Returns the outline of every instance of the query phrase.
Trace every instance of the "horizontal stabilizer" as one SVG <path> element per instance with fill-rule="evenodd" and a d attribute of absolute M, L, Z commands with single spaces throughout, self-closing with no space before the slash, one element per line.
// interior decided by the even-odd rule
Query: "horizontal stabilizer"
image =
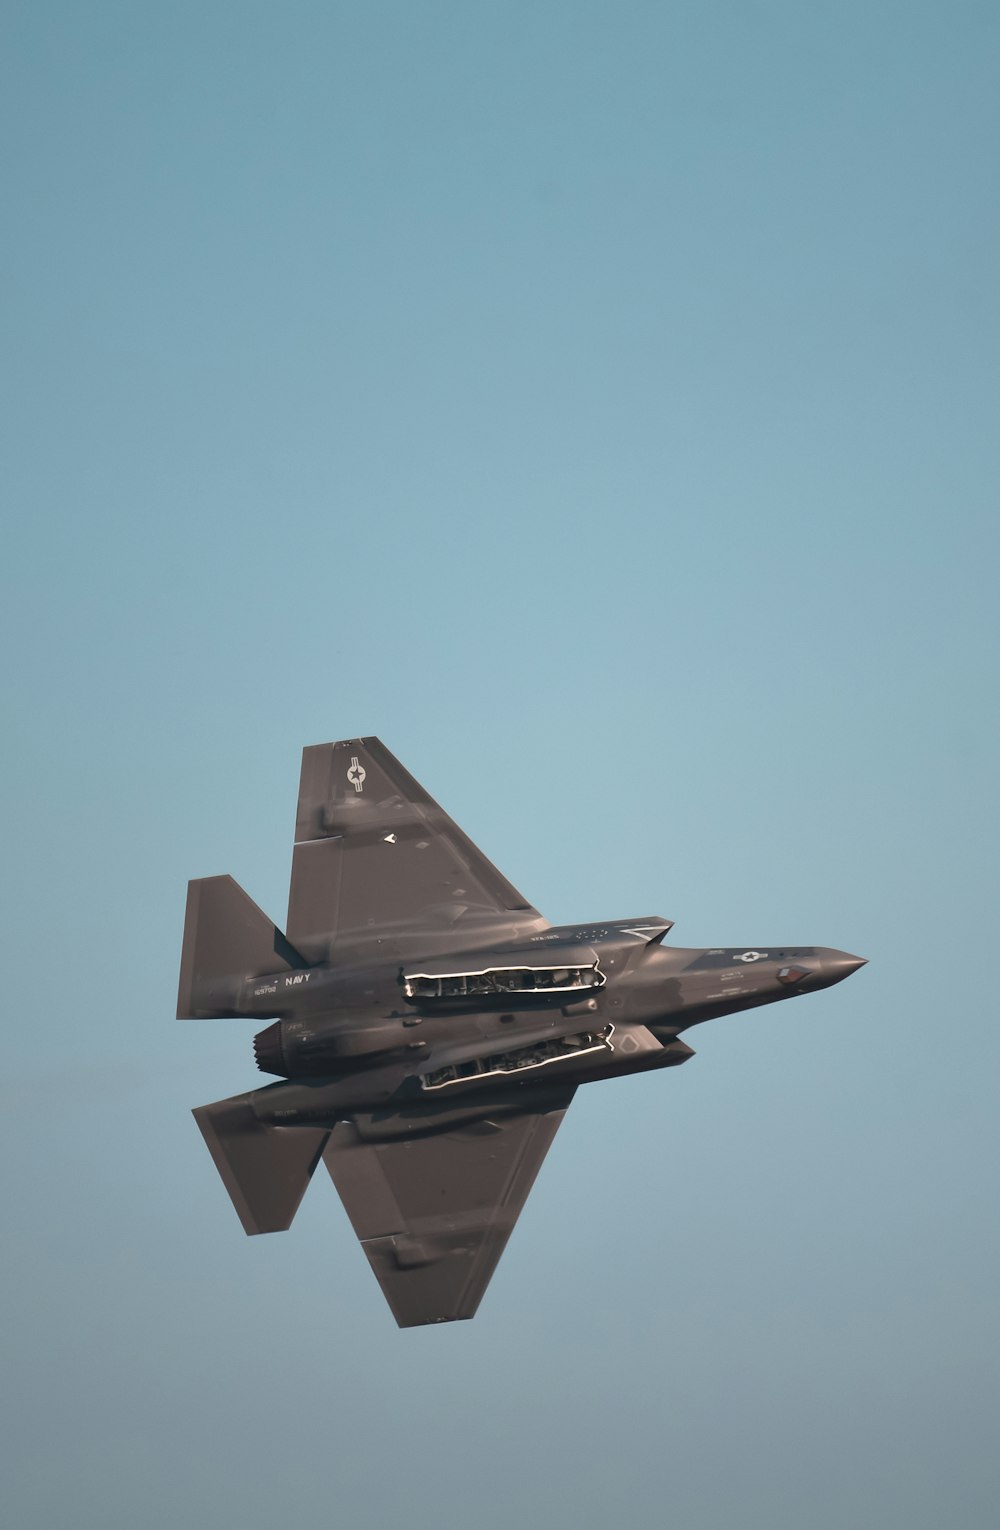
<path fill-rule="evenodd" d="M 189 881 L 176 1018 L 183 1019 L 239 1016 L 240 1010 L 235 1007 L 245 978 L 306 967 L 307 963 L 231 876 L 218 876 Z"/>
<path fill-rule="evenodd" d="M 330 1134 L 323 1128 L 275 1127 L 262 1124 L 254 1113 L 247 1094 L 209 1104 L 192 1111 L 246 1232 L 251 1235 L 288 1229 L 291 1224 Z"/>

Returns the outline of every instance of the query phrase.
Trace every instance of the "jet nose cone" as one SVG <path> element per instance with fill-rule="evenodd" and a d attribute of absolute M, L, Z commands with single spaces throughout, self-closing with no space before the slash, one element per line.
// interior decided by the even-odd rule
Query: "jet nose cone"
<path fill-rule="evenodd" d="M 822 965 L 825 982 L 828 985 L 841 981 L 866 964 L 867 959 L 840 950 L 828 949 L 823 952 Z"/>

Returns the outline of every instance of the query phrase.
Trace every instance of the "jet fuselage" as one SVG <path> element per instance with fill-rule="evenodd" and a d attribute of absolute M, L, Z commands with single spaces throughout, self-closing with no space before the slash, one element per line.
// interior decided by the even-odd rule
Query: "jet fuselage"
<path fill-rule="evenodd" d="M 506 1089 L 520 1092 L 526 1084 L 578 1083 L 681 1064 L 694 1053 L 678 1036 L 704 1021 L 830 986 L 861 966 L 863 960 L 830 948 L 785 946 L 690 949 L 659 944 L 671 924 L 660 919 L 552 929 L 527 945 L 453 954 L 423 962 L 311 968 L 247 979 L 238 1006 L 245 1015 L 278 1018 L 254 1039 L 259 1068 L 288 1080 L 253 1093 L 258 1118 L 287 1125 L 339 1118 L 345 1110 L 384 1108 L 392 1102 L 472 1101 L 485 1092 L 500 1099 Z"/>

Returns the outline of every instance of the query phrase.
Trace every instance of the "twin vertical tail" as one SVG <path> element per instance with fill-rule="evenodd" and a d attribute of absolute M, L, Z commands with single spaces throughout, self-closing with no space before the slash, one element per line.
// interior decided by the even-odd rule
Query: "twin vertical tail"
<path fill-rule="evenodd" d="M 241 989 L 247 978 L 304 968 L 309 965 L 271 921 L 230 876 L 218 876 L 189 882 L 177 1007 L 178 1019 L 239 1017 Z M 249 1093 L 201 1107 L 193 1113 L 247 1234 L 286 1230 L 291 1224 L 330 1133 L 322 1128 L 274 1128 L 259 1121 L 254 1111 Z"/>
<path fill-rule="evenodd" d="M 239 1017 L 239 993 L 246 978 L 307 967 L 307 962 L 230 875 L 189 881 L 178 997 L 177 1019 Z"/>

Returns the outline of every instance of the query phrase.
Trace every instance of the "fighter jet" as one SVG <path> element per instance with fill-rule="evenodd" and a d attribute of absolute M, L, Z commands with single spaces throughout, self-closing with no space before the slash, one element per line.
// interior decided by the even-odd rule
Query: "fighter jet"
<path fill-rule="evenodd" d="M 180 1019 L 231 1017 L 272 1021 L 253 1039 L 257 1067 L 280 1080 L 193 1112 L 245 1230 L 253 1235 L 288 1229 L 316 1167 L 325 1164 L 397 1322 L 402 1328 L 473 1317 L 553 1138 L 580 1084 L 683 1064 L 695 1054 L 680 1036 L 704 1021 L 829 987 L 862 966 L 865 960 L 836 949 L 783 945 L 686 949 L 663 943 L 673 922 L 653 916 L 553 927 L 499 872 L 377 738 L 361 738 L 304 749 L 285 935 L 228 875 L 193 880 L 188 889 L 177 1014 Z"/>

